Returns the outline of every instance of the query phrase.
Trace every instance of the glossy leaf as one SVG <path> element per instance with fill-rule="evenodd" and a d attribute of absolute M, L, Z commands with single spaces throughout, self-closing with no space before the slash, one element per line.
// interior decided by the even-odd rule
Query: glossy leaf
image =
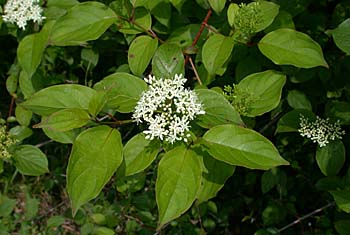
<path fill-rule="evenodd" d="M 113 11 L 105 5 L 99 2 L 92 1 L 90 2 L 84 2 L 76 5 L 68 10 L 68 13 L 58 19 L 52 29 L 50 37 L 50 44 L 53 45 L 65 46 L 72 45 L 79 45 L 83 44 L 87 41 L 94 40 L 100 37 L 115 21 L 117 17 Z"/>
<path fill-rule="evenodd" d="M 258 44 L 259 49 L 262 53 L 276 64 L 279 65 L 293 65 L 297 67 L 304 68 L 310 68 L 320 66 L 329 67 L 323 56 L 322 50 L 319 44 L 306 34 L 296 31 L 292 29 L 279 29 L 269 33 L 262 38 Z"/>
<path fill-rule="evenodd" d="M 128 60 L 130 68 L 130 69 L 134 75 L 140 76 L 142 75 L 149 64 L 157 48 L 158 44 L 158 43 L 157 39 L 153 39 L 149 36 L 142 35 L 134 39 L 129 48 L 128 55 Z"/>
<path fill-rule="evenodd" d="M 126 176 L 132 175 L 140 172 L 147 168 L 155 159 L 159 151 L 160 147 L 159 143 L 156 141 L 151 141 L 146 139 L 143 133 L 136 135 L 127 142 L 123 149 L 123 155 L 124 159 L 123 166 L 123 175 Z"/>
<path fill-rule="evenodd" d="M 335 43 L 337 46 L 339 48 L 348 55 L 350 54 L 350 18 L 348 18 L 339 25 L 336 29 L 332 30 L 331 29 L 331 33 Z"/>
<path fill-rule="evenodd" d="M 67 144 L 72 144 L 77 136 L 79 132 L 77 129 L 63 132 L 59 131 L 55 131 L 51 129 L 47 128 L 42 128 L 42 129 L 46 136 L 55 141 L 60 143 Z M 45 118 L 44 116 L 43 118 Z"/>
<path fill-rule="evenodd" d="M 244 91 L 248 91 L 252 95 L 254 100 L 247 108 L 247 116 L 253 117 L 261 115 L 272 110 L 277 107 L 280 101 L 282 93 L 282 89 L 286 81 L 286 75 L 270 70 L 262 72 L 251 74 L 240 81 L 237 87 Z"/>
<path fill-rule="evenodd" d="M 87 110 L 89 103 L 91 99 L 94 95 L 96 91 L 86 86 L 79 85 L 73 84 L 66 84 L 62 85 L 57 85 L 46 88 L 41 90 L 37 92 L 26 101 L 20 104 L 23 107 L 37 114 L 44 116 L 48 116 L 55 112 L 65 109 L 75 108 Z"/>
<path fill-rule="evenodd" d="M 120 133 L 118 131 L 107 126 L 99 126 L 87 130 L 81 133 L 74 142 L 67 169 L 67 189 L 72 205 L 73 215 L 85 203 L 94 198 L 99 194 L 104 186 L 109 180 L 121 163 L 122 161 L 122 146 Z"/>
<path fill-rule="evenodd" d="M 45 25 L 41 32 L 29 35 L 23 38 L 20 42 L 17 49 L 17 54 L 19 63 L 23 69 L 27 74 L 30 78 L 34 74 L 41 61 L 42 56 L 47 45 L 49 35 L 53 22 L 49 22 L 49 23 Z"/>
<path fill-rule="evenodd" d="M 226 2 L 226 0 L 208 0 L 208 2 L 213 10 L 218 14 L 220 14 L 223 9 L 224 9 Z"/>
<path fill-rule="evenodd" d="M 64 109 L 54 113 L 47 117 L 43 118 L 41 122 L 33 127 L 38 128 L 47 128 L 55 131 L 59 131 L 63 132 L 67 131 L 84 126 L 85 125 L 90 121 L 90 117 L 87 111 L 80 109 Z"/>
<path fill-rule="evenodd" d="M 332 141 L 322 148 L 318 147 L 316 153 L 316 157 L 317 163 L 322 173 L 327 176 L 334 176 L 339 173 L 345 162 L 345 148 L 343 143 L 339 140 L 335 140 L 333 141 Z"/>
<path fill-rule="evenodd" d="M 195 199 L 200 186 L 201 176 L 201 169 L 199 157 L 194 151 L 189 150 L 182 146 L 179 146 L 166 153 L 159 162 L 156 185 L 156 197 L 159 213 L 159 228 L 163 226 L 166 223 L 178 217 L 183 213 L 191 206 Z"/>
<path fill-rule="evenodd" d="M 147 89 L 147 84 L 141 79 L 137 77 L 130 74 L 125 73 L 117 72 L 106 77 L 99 82 L 95 84 L 94 89 L 98 91 L 102 91 L 106 92 L 107 99 L 106 108 L 115 109 L 120 112 L 125 113 L 132 112 L 143 91 Z"/>
<path fill-rule="evenodd" d="M 235 166 L 230 165 L 214 158 L 207 154 L 202 155 L 202 179 L 200 189 L 197 196 L 197 202 L 198 204 L 209 200 L 210 199 L 215 197 L 218 192 L 224 185 L 226 180 L 231 176 L 232 176 L 235 170 Z"/>
<path fill-rule="evenodd" d="M 205 128 L 210 128 L 217 125 L 226 124 L 230 123 L 239 125 L 243 123 L 238 113 L 229 102 L 225 99 L 223 95 L 215 91 L 206 89 L 199 89 L 194 91 L 197 93 L 199 99 L 204 107 L 205 113 L 204 115 L 199 115 L 196 120 L 197 124 Z"/>
<path fill-rule="evenodd" d="M 312 107 L 311 103 L 305 94 L 297 90 L 292 90 L 288 92 L 287 100 L 289 105 L 293 108 L 296 109 L 303 109 L 312 111 Z"/>
<path fill-rule="evenodd" d="M 268 1 L 259 1 L 258 10 L 260 11 L 259 14 L 261 17 L 255 27 L 255 32 L 259 32 L 265 29 L 272 24 L 272 23 L 279 12 L 279 5 L 276 4 L 276 3 Z"/>
<path fill-rule="evenodd" d="M 45 154 L 38 148 L 34 146 L 30 145 L 20 145 L 16 150 L 13 157 L 14 159 L 14 164 L 20 173 L 25 175 L 38 176 L 43 174 L 49 172 L 48 167 L 48 162 Z"/>
<path fill-rule="evenodd" d="M 277 149 L 275 147 L 270 141 L 263 136 L 253 130 L 233 125 L 220 125 L 208 130 L 203 137 L 203 143 L 208 149 L 208 151 L 214 158 L 232 165 L 241 166 L 252 169 L 260 169 L 264 170 L 281 165 L 288 165 L 289 163 L 280 156 Z"/>
<path fill-rule="evenodd" d="M 339 191 L 330 191 L 335 201 L 337 206 L 343 211 L 350 213 L 350 190 L 341 190 Z"/>
<path fill-rule="evenodd" d="M 203 63 L 209 74 L 214 75 L 218 73 L 220 68 L 222 67 L 229 58 L 233 49 L 234 45 L 234 40 L 230 37 L 226 37 L 220 34 L 216 34 L 212 36 L 204 43 L 202 50 L 202 57 Z"/>
<path fill-rule="evenodd" d="M 152 71 L 154 75 L 158 78 L 171 78 L 175 77 L 175 74 L 184 74 L 184 57 L 181 48 L 175 44 L 166 43 L 166 44 L 161 45 L 156 51 L 153 57 L 152 62 Z"/>

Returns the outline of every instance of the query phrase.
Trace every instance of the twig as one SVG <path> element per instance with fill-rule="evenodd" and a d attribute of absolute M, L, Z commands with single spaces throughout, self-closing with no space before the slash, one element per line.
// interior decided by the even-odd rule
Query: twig
<path fill-rule="evenodd" d="M 14 105 L 15 97 L 16 96 L 12 95 L 11 101 L 8 114 L 8 117 L 12 116 L 13 109 Z"/>
<path fill-rule="evenodd" d="M 192 67 L 195 74 L 197 80 L 200 85 L 202 85 L 202 83 L 197 71 L 191 57 L 189 57 L 189 61 Z"/>
<path fill-rule="evenodd" d="M 45 141 L 34 146 L 39 148 L 45 145 L 53 142 L 53 140 L 49 140 Z"/>
<path fill-rule="evenodd" d="M 335 205 L 335 203 L 334 201 L 330 203 L 307 214 L 301 217 L 289 224 L 285 226 L 280 229 L 278 229 L 278 233 L 280 233 L 285 230 L 299 223 L 303 220 L 308 218 L 315 214 L 316 214 L 326 209 Z"/>
<path fill-rule="evenodd" d="M 194 39 L 192 43 L 192 47 L 194 47 L 197 43 L 199 40 L 202 33 L 204 29 L 207 25 L 209 19 L 212 13 L 212 11 L 213 10 L 209 9 L 205 18 L 201 24 L 200 30 L 199 30 Z M 190 57 L 191 56 L 187 55 L 186 54 L 185 65 L 188 63 Z"/>

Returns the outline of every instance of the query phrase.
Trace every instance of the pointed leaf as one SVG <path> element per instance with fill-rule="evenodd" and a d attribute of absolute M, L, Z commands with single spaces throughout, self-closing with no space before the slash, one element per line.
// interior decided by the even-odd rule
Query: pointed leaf
<path fill-rule="evenodd" d="M 235 166 L 230 165 L 216 159 L 207 154 L 204 154 L 202 160 L 203 158 L 202 169 L 202 179 L 200 189 L 197 196 L 198 204 L 207 201 L 212 198 L 216 196 L 217 192 L 224 186 L 226 180 L 231 176 L 232 176 L 235 170 Z"/>
<path fill-rule="evenodd" d="M 157 141 L 151 141 L 146 139 L 143 133 L 136 135 L 131 139 L 127 142 L 123 149 L 123 155 L 124 159 L 123 166 L 123 175 L 126 176 L 132 175 L 140 172 L 147 168 L 154 160 L 159 152 L 160 146 Z"/>
<path fill-rule="evenodd" d="M 184 146 L 179 146 L 166 153 L 162 158 L 158 166 L 158 171 L 156 185 L 156 198 L 159 211 L 159 229 L 166 223 L 178 217 L 187 210 L 191 206 L 195 199 L 200 186 L 201 176 L 201 170 L 199 156 L 194 151 L 186 149 Z"/>
<path fill-rule="evenodd" d="M 47 128 L 55 131 L 59 131 L 63 132 L 67 131 L 84 126 L 85 125 L 90 121 L 90 117 L 87 111 L 80 109 L 64 109 L 54 113 L 47 117 L 43 118 L 41 122 L 33 127 L 38 128 Z"/>
<path fill-rule="evenodd" d="M 316 157 L 317 163 L 322 173 L 327 176 L 334 176 L 339 173 L 345 162 L 345 148 L 343 142 L 339 140 L 335 140 L 333 141 L 332 141 L 322 148 L 318 147 L 316 153 Z"/>
<path fill-rule="evenodd" d="M 350 54 L 350 18 L 349 18 L 344 21 L 335 29 L 331 31 L 331 33 L 335 43 L 339 49 L 340 49 L 348 55 Z"/>
<path fill-rule="evenodd" d="M 284 28 L 273 31 L 264 36 L 260 41 L 258 45 L 259 48 L 262 53 L 276 64 L 279 65 L 293 65 L 297 67 L 304 68 L 310 68 L 320 66 L 329 67 L 323 56 L 322 50 L 319 44 L 306 34 L 296 31 L 292 29 L 288 29 Z"/>
<path fill-rule="evenodd" d="M 254 98 L 253 102 L 247 107 L 247 112 L 246 116 L 253 117 L 261 115 L 272 110 L 277 107 L 280 102 L 281 97 L 282 93 L 282 89 L 286 81 L 286 75 L 270 70 L 262 72 L 251 74 L 240 81 L 237 87 L 244 91 L 246 91 L 251 94 Z"/>
<path fill-rule="evenodd" d="M 208 130 L 203 137 L 204 141 L 204 145 L 208 148 L 208 152 L 215 158 L 226 163 L 233 165 L 241 166 L 252 169 L 260 169 L 264 170 L 281 165 L 288 165 L 289 163 L 280 156 L 276 148 L 267 138 L 252 130 L 234 125 L 220 125 Z"/>
<path fill-rule="evenodd" d="M 115 109 L 120 112 L 125 113 L 132 112 L 143 91 L 147 89 L 147 84 L 141 79 L 137 77 L 130 74 L 124 73 L 118 73 L 120 72 L 109 75 L 99 82 L 95 84 L 94 89 L 98 91 L 102 91 L 106 92 L 107 98 L 106 108 Z"/>
<path fill-rule="evenodd" d="M 63 85 L 57 85 L 46 88 L 41 90 L 37 92 L 26 101 L 20 104 L 23 107 L 30 110 L 35 113 L 44 116 L 48 116 L 55 112 L 59 111 L 63 109 L 71 108 L 86 109 L 87 111 L 89 103 L 91 99 L 94 95 L 96 91 L 88 87 L 80 85 L 72 84 L 65 84 Z"/>
<path fill-rule="evenodd" d="M 156 51 L 153 57 L 152 62 L 152 66 L 153 74 L 158 78 L 171 78 L 175 77 L 175 74 L 184 74 L 184 57 L 181 48 L 175 44 L 170 44 L 166 43 L 166 44 L 161 45 Z"/>
<path fill-rule="evenodd" d="M 229 37 L 226 37 L 220 34 L 216 34 L 212 36 L 204 43 L 202 50 L 202 57 L 203 63 L 209 74 L 214 75 L 218 73 L 219 73 L 219 69 L 223 66 L 230 56 L 234 46 L 234 42 L 233 38 Z"/>
<path fill-rule="evenodd" d="M 94 40 L 98 38 L 115 22 L 117 17 L 113 11 L 105 5 L 99 2 L 84 2 L 76 5 L 68 10 L 68 13 L 58 19 L 52 29 L 50 37 L 50 44 L 59 46 L 78 45 L 84 44 L 85 42 L 90 40 Z"/>
<path fill-rule="evenodd" d="M 136 76 L 141 76 L 149 64 L 157 48 L 158 44 L 158 40 L 154 39 L 149 36 L 147 36 L 143 35 L 136 38 L 131 44 L 129 48 L 128 55 L 128 60 L 130 68 L 133 74 L 138 75 Z"/>
<path fill-rule="evenodd" d="M 238 113 L 229 102 L 225 99 L 223 95 L 215 91 L 206 89 L 199 89 L 195 90 L 203 106 L 205 111 L 205 115 L 200 115 L 196 120 L 197 124 L 205 128 L 210 128 L 217 125 L 226 124 L 230 123 L 239 125 L 243 123 Z"/>
<path fill-rule="evenodd" d="M 61 143 L 68 144 L 72 144 L 77 136 L 79 134 L 80 130 L 76 129 L 68 131 L 63 132 L 55 131 L 51 129 L 47 128 L 42 128 L 42 129 L 46 136 L 55 141 Z M 45 117 L 41 118 L 44 119 Z"/>
<path fill-rule="evenodd" d="M 307 97 L 304 93 L 297 90 L 290 90 L 292 91 L 288 91 L 287 99 L 289 106 L 290 106 L 295 109 L 301 109 L 308 110 L 312 111 L 312 107 L 311 103 Z"/>
<path fill-rule="evenodd" d="M 49 172 L 48 167 L 48 162 L 45 154 L 38 148 L 34 146 L 30 145 L 20 145 L 16 150 L 13 157 L 14 159 L 14 164 L 20 173 L 25 175 L 38 176 L 43 174 Z"/>
<path fill-rule="evenodd" d="M 81 133 L 74 142 L 67 169 L 67 189 L 72 205 L 73 214 L 85 203 L 97 196 L 122 162 L 122 146 L 120 133 L 118 131 L 107 126 L 99 126 L 87 130 Z"/>
<path fill-rule="evenodd" d="M 208 0 L 208 2 L 213 10 L 218 14 L 220 14 L 223 9 L 224 9 L 226 2 L 226 0 Z"/>
<path fill-rule="evenodd" d="M 309 119 L 309 120 L 313 120 L 316 118 L 315 114 L 308 110 L 300 109 L 296 109 L 298 110 L 293 110 L 287 113 L 278 121 L 277 128 L 275 132 L 277 133 L 290 132 L 297 132 L 300 127 L 300 117 L 303 116 Z"/>
<path fill-rule="evenodd" d="M 338 207 L 342 210 L 348 213 L 350 213 L 350 190 L 341 190 L 339 191 L 330 191 Z"/>

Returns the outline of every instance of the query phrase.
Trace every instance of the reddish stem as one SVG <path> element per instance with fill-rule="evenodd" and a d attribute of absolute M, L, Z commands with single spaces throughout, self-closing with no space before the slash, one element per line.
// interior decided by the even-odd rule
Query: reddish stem
<path fill-rule="evenodd" d="M 13 109 L 14 105 L 15 98 L 16 97 L 12 96 L 10 106 L 9 108 L 8 117 L 12 116 Z"/>

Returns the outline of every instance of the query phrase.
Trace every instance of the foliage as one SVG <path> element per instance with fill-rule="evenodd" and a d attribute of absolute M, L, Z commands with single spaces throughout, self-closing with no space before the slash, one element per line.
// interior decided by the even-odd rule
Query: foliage
<path fill-rule="evenodd" d="M 350 208 L 349 127 L 350 122 L 349 41 L 350 4 L 346 1 L 278 0 L 234 3 L 226 0 L 130 0 L 106 1 L 46 0 L 33 3 L 44 16 L 30 17 L 19 24 L 9 18 L 14 13 L 5 7 L 0 21 L 1 65 L 1 114 L 0 199 L 0 234 L 105 234 L 326 234 L 347 234 Z"/>

